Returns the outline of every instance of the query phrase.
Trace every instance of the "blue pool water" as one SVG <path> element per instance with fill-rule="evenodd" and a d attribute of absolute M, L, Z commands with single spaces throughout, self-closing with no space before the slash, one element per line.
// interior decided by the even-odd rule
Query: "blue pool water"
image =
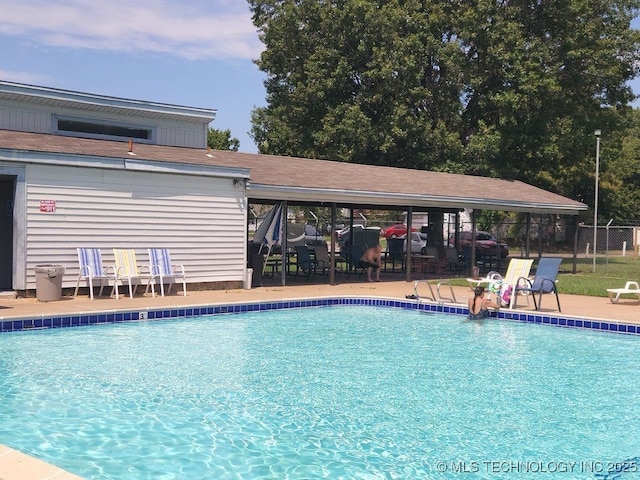
<path fill-rule="evenodd" d="M 503 321 L 465 322 L 462 317 L 376 307 L 328 307 L 161 321 L 126 323 L 79 328 L 0 334 L 0 442 L 55 464 L 87 479 L 244 479 L 547 478 L 639 478 L 635 462 L 640 453 L 640 382 L 636 381 L 640 357 L 640 338 Z"/>

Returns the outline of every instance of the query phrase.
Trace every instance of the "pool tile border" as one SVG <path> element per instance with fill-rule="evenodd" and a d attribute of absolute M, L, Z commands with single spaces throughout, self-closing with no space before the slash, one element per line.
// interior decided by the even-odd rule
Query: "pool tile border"
<path fill-rule="evenodd" d="M 451 304 L 434 303 L 421 301 L 368 297 L 324 297 L 320 298 L 251 302 L 243 302 L 226 304 L 170 308 L 153 308 L 122 311 L 97 312 L 66 315 L 0 320 L 0 333 L 7 332 L 108 324 L 132 321 L 142 321 L 190 317 L 204 315 L 222 315 L 249 312 L 322 306 L 350 305 L 376 306 L 465 315 L 469 314 L 467 307 Z M 617 333 L 640 335 L 640 325 L 629 324 L 622 322 L 570 317 L 560 315 L 512 311 L 491 312 L 490 318 L 497 318 L 512 321 Z"/>

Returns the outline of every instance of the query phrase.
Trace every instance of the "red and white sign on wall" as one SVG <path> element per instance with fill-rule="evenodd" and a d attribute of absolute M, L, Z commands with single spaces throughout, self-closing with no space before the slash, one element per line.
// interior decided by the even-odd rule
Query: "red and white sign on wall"
<path fill-rule="evenodd" d="M 56 201 L 54 200 L 40 200 L 40 212 L 48 213 L 52 213 L 56 211 Z"/>

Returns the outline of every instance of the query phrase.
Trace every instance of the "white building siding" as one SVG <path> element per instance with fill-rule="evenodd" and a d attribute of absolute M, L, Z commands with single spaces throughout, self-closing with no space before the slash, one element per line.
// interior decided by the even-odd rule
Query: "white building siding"
<path fill-rule="evenodd" d="M 234 187 L 232 179 L 156 173 L 38 165 L 29 165 L 27 173 L 26 289 L 35 289 L 35 266 L 39 264 L 62 264 L 66 270 L 62 287 L 74 287 L 78 274 L 76 247 L 102 248 L 105 264 L 113 264 L 112 248 L 134 248 L 140 265 L 148 263 L 147 247 L 166 247 L 171 250 L 172 260 L 185 266 L 189 282 L 243 281 L 245 268 L 246 206 L 243 188 Z M 55 202 L 55 212 L 41 212 L 47 201 Z"/>
<path fill-rule="evenodd" d="M 206 142 L 208 126 L 204 126 L 200 123 L 168 119 L 149 118 L 141 116 L 137 117 L 133 115 L 119 115 L 103 112 L 91 112 L 67 108 L 61 109 L 45 105 L 31 106 L 7 101 L 0 103 L 0 129 L 38 133 L 53 133 L 54 115 L 62 115 L 66 117 L 74 117 L 86 120 L 107 121 L 156 128 L 156 144 L 161 145 L 194 148 L 206 148 Z"/>
<path fill-rule="evenodd" d="M 50 133 L 51 129 L 50 115 L 39 111 L 32 111 L 22 108 L 0 107 L 0 129 L 38 133 Z"/>
<path fill-rule="evenodd" d="M 199 148 L 206 148 L 206 133 L 201 130 L 159 127 L 157 131 L 157 140 L 158 144 L 182 147 Z"/>

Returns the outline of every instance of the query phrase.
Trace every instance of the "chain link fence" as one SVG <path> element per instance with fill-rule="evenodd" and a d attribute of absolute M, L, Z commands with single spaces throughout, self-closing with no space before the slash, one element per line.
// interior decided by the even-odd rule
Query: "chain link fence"
<path fill-rule="evenodd" d="M 634 232 L 640 231 L 640 227 L 615 225 L 610 225 L 606 226 L 598 225 L 596 235 L 596 252 L 598 255 L 605 254 L 616 256 L 634 255 Z M 578 241 L 577 245 L 578 253 L 583 253 L 588 256 L 593 254 L 594 228 L 593 226 L 580 225 L 578 231 Z"/>
<path fill-rule="evenodd" d="M 581 224 L 576 226 L 572 225 L 572 219 L 568 217 L 555 219 L 553 215 L 531 216 L 529 228 L 529 256 L 534 255 L 539 252 L 573 252 L 574 244 L 579 256 L 593 256 L 594 226 Z M 634 255 L 634 234 L 636 238 L 636 243 L 640 244 L 640 226 L 608 224 L 610 225 L 597 225 L 596 244 L 596 255 L 625 256 Z M 510 256 L 527 256 L 526 225 L 508 220 L 483 229 L 478 224 L 477 229 L 487 231 L 496 237 L 499 242 L 507 243 L 510 249 Z M 462 230 L 471 230 L 471 222 L 464 222 L 460 225 Z"/>
<path fill-rule="evenodd" d="M 510 257 L 531 257 L 546 253 L 558 253 L 573 254 L 575 246 L 579 257 L 591 257 L 593 253 L 593 225 L 576 224 L 573 216 L 549 214 L 532 214 L 530 215 L 509 216 L 501 221 L 494 221 L 489 225 L 477 221 L 476 230 L 490 232 L 499 242 L 508 244 Z M 640 245 L 640 228 L 637 221 L 630 221 L 623 224 L 598 225 L 596 242 L 597 256 L 625 256 L 634 255 L 634 233 Z M 382 231 L 393 224 L 406 222 L 406 215 L 401 212 L 390 212 L 371 210 L 354 210 L 354 224 L 380 227 Z M 472 224 L 468 219 L 469 215 L 444 214 L 443 235 L 445 242 L 451 243 L 455 237 L 456 229 L 472 231 Z M 317 209 L 316 214 L 307 216 L 303 210 L 299 211 L 301 218 L 295 221 L 314 223 L 325 234 L 330 233 L 330 208 Z M 414 213 L 412 224 L 415 229 L 419 230 L 428 224 L 428 213 Z M 348 218 L 344 216 L 345 211 L 340 211 L 337 220 L 337 228 L 341 228 L 348 224 Z"/>
<path fill-rule="evenodd" d="M 497 241 L 509 245 L 510 257 L 529 257 L 541 253 L 553 251 L 568 252 L 573 252 L 575 228 L 564 219 L 554 215 L 531 215 L 527 221 L 526 217 L 521 221 L 509 218 L 488 226 L 477 223 L 476 230 L 489 232 L 495 237 Z M 472 222 L 461 222 L 460 226 L 462 230 L 472 230 Z"/>
<path fill-rule="evenodd" d="M 475 228 L 480 231 L 485 231 L 495 236 L 498 241 L 509 246 L 510 256 L 522 257 L 529 256 L 534 256 L 539 253 L 558 252 L 572 253 L 575 245 L 578 255 L 592 255 L 593 247 L 593 225 L 575 225 L 573 217 L 567 216 L 544 214 L 544 215 L 530 215 L 528 229 L 526 216 L 520 221 L 515 220 L 511 217 L 488 226 L 477 223 Z M 598 256 L 608 253 L 613 256 L 634 255 L 634 231 L 640 231 L 640 227 L 628 224 L 622 225 L 598 225 L 596 246 Z M 471 221 L 460 221 L 456 224 L 455 215 L 444 215 L 443 233 L 445 240 L 454 238 L 456 229 L 471 231 L 472 227 Z M 395 222 L 387 220 L 381 220 L 373 216 L 369 219 L 371 224 L 379 225 L 383 230 Z M 420 226 L 427 223 L 426 219 L 414 218 L 413 227 L 420 230 Z M 530 233 L 527 243 L 527 229 Z"/>

